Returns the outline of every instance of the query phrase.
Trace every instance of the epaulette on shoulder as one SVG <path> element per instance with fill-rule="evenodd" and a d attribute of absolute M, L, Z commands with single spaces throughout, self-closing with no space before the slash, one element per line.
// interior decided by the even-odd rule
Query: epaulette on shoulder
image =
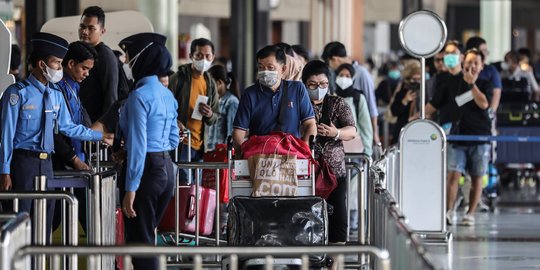
<path fill-rule="evenodd" d="M 31 84 L 25 80 L 21 80 L 23 81 L 20 81 L 14 84 L 17 89 L 20 90 L 24 89 L 25 88 Z"/>

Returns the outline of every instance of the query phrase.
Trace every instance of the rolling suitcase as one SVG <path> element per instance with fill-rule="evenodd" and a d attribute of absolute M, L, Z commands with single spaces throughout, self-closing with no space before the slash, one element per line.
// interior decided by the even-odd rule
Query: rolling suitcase
<path fill-rule="evenodd" d="M 251 197 L 237 196 L 232 198 L 229 204 L 228 233 L 228 245 L 233 246 L 322 246 L 328 244 L 327 230 L 328 226 L 328 220 L 327 205 L 325 200 L 317 196 L 294 197 Z M 310 256 L 310 263 L 317 266 L 325 263 L 325 254 Z M 290 264 L 299 258 L 286 258 L 291 260 Z"/>
<path fill-rule="evenodd" d="M 125 243 L 124 222 L 124 218 L 123 213 L 121 208 L 117 208 L 115 213 L 116 217 L 116 245 L 124 245 Z M 124 269 L 123 264 L 123 256 L 116 256 L 115 261 L 116 259 L 116 269 L 118 270 L 122 270 Z"/>
<path fill-rule="evenodd" d="M 193 186 L 180 186 L 178 191 L 179 197 L 178 217 L 179 223 L 179 232 L 195 233 L 196 219 L 195 197 L 198 197 L 199 203 L 199 234 L 204 235 L 211 235 L 213 228 L 216 203 L 216 194 L 215 190 L 205 187 L 199 186 L 199 196 L 195 196 L 196 186 L 192 185 Z M 159 231 L 175 231 L 174 210 L 175 212 L 175 199 L 172 198 L 158 227 Z"/>

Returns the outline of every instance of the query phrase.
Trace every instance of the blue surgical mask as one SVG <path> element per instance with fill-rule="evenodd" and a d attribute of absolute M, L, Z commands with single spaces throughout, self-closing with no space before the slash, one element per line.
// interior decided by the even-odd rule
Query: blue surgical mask
<path fill-rule="evenodd" d="M 426 81 L 430 80 L 431 76 L 429 72 L 426 72 L 425 75 L 425 79 Z"/>
<path fill-rule="evenodd" d="M 446 66 L 451 69 L 454 68 L 460 64 L 459 57 L 461 55 L 457 54 L 446 54 L 443 59 L 445 66 Z"/>
<path fill-rule="evenodd" d="M 388 72 L 388 76 L 390 79 L 397 80 L 399 79 L 401 75 L 399 70 L 391 70 Z"/>

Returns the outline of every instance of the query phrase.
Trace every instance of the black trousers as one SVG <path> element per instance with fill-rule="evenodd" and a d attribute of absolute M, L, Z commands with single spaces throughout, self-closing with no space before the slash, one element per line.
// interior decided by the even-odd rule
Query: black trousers
<path fill-rule="evenodd" d="M 11 172 L 12 188 L 13 191 L 35 191 L 35 176 L 44 175 L 49 179 L 53 179 L 53 173 L 52 162 L 50 156 L 46 159 L 41 159 L 37 156 L 38 153 L 24 150 L 14 150 L 10 168 Z M 50 238 L 55 205 L 55 200 L 47 200 L 47 212 L 46 223 L 47 243 L 50 243 Z M 28 212 L 33 219 L 33 200 L 19 200 L 19 212 Z M 44 220 L 32 220 L 33 223 L 40 222 L 44 222 Z"/>
<path fill-rule="evenodd" d="M 164 215 L 167 206 L 173 195 L 175 183 L 175 176 L 173 172 L 173 164 L 168 152 L 161 152 L 159 153 L 147 153 L 145 163 L 144 170 L 140 185 L 136 193 L 133 207 L 137 215 L 134 219 L 125 217 L 125 228 L 126 244 L 144 244 L 155 245 L 155 230 Z M 133 258 L 132 262 L 135 270 L 142 269 L 158 269 L 158 258 Z M 121 199 L 122 201 L 125 193 L 125 181 L 121 180 Z M 125 162 L 122 174 L 125 176 L 127 162 Z"/>
<path fill-rule="evenodd" d="M 329 224 L 328 228 L 329 242 L 335 243 L 336 242 L 345 242 L 347 238 L 347 209 L 346 200 L 347 192 L 346 185 L 347 185 L 345 177 L 337 177 L 338 186 L 332 192 L 326 201 L 333 206 L 333 214 L 329 218 Z"/>

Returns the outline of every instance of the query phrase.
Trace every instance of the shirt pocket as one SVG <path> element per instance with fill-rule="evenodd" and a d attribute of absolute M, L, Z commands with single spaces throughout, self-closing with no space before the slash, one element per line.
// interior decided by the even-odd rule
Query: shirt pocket
<path fill-rule="evenodd" d="M 22 110 L 20 116 L 22 125 L 25 130 L 36 130 L 40 128 L 40 122 L 37 120 L 41 120 L 40 111 L 36 110 Z"/>

